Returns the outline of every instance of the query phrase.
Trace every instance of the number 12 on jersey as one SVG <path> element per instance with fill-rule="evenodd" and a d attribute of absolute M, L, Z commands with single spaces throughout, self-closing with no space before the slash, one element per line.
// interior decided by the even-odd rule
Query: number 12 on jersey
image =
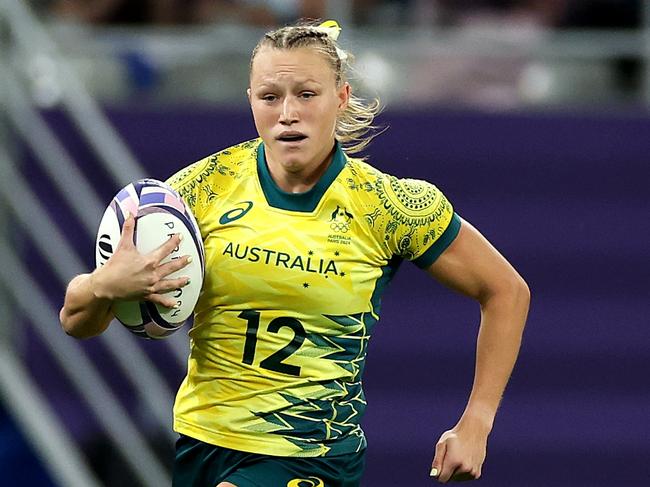
<path fill-rule="evenodd" d="M 299 376 L 301 367 L 284 363 L 285 360 L 299 349 L 305 340 L 306 334 L 305 330 L 301 322 L 295 318 L 289 317 L 279 317 L 274 319 L 269 323 L 266 331 L 270 333 L 277 333 L 283 328 L 288 328 L 292 330 L 294 335 L 290 342 L 261 361 L 260 366 L 265 369 L 293 376 Z M 260 322 L 260 312 L 253 310 L 247 310 L 240 313 L 238 317 L 247 321 L 246 337 L 245 342 L 242 362 L 252 366 L 255 358 Z"/>

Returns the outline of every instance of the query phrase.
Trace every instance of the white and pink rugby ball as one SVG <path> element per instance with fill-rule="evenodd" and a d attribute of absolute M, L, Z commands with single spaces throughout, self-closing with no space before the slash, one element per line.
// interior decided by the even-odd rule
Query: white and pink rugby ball
<path fill-rule="evenodd" d="M 203 281 L 205 265 L 204 248 L 198 225 L 191 211 L 177 192 L 165 183 L 154 179 L 143 179 L 129 184 L 119 191 L 108 206 L 101 220 L 98 231 L 95 249 L 97 267 L 104 265 L 112 255 L 120 240 L 122 227 L 127 212 L 136 217 L 134 236 L 134 242 L 139 252 L 143 254 L 149 253 L 169 239 L 171 235 L 178 233 L 183 237 L 181 242 L 162 263 L 187 255 L 192 256 L 192 261 L 185 267 L 171 274 L 169 278 L 188 276 L 191 282 L 182 288 L 166 293 L 176 299 L 177 304 L 176 308 L 169 308 L 146 301 L 117 301 L 113 308 L 117 319 L 134 334 L 146 338 L 162 338 L 169 335 L 181 327 L 192 314 L 198 300 Z"/>

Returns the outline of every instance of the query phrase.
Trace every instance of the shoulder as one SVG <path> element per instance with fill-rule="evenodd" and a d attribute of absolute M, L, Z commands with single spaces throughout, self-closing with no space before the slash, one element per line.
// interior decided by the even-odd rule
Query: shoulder
<path fill-rule="evenodd" d="M 390 214 L 394 219 L 408 223 L 420 224 L 430 222 L 443 212 L 451 210 L 451 206 L 444 195 L 435 184 L 424 180 L 405 178 L 399 178 L 390 174 L 383 172 L 362 160 L 347 157 L 346 183 L 349 189 L 355 190 L 365 190 L 366 193 L 375 197 L 383 210 Z"/>
<path fill-rule="evenodd" d="M 371 194 L 375 192 L 377 183 L 386 175 L 374 167 L 363 160 L 346 156 L 346 163 L 341 174 L 343 180 L 341 181 L 349 190 L 367 194 Z"/>
<path fill-rule="evenodd" d="M 378 195 L 384 207 L 395 218 L 409 224 L 423 224 L 432 222 L 444 213 L 453 211 L 451 206 L 442 192 L 433 184 L 427 181 L 415 179 L 399 178 L 387 175 L 378 183 Z"/>
<path fill-rule="evenodd" d="M 218 174 L 225 175 L 232 175 L 235 169 L 246 163 L 256 159 L 260 139 L 253 139 L 227 148 L 206 157 L 180 170 L 171 176 L 167 181 L 172 187 L 178 188 L 191 183 L 198 183 Z"/>
<path fill-rule="evenodd" d="M 253 139 L 227 148 L 206 157 L 182 169 L 166 180 L 193 208 L 199 203 L 200 193 L 205 193 L 209 196 L 222 192 L 233 181 L 242 177 L 255 167 L 257 151 L 260 141 L 259 139 Z"/>
<path fill-rule="evenodd" d="M 454 223 L 454 209 L 443 193 L 433 184 L 427 181 L 417 179 L 399 178 L 381 171 L 363 161 L 348 158 L 345 174 L 345 183 L 348 191 L 353 192 L 357 195 L 356 199 L 364 213 L 364 219 L 382 247 L 391 255 L 397 255 L 413 261 L 420 266 L 430 264 L 456 235 L 458 225 Z"/>

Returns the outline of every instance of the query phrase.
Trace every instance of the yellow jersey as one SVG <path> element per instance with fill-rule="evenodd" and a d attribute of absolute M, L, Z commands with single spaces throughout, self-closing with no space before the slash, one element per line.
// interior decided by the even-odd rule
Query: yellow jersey
<path fill-rule="evenodd" d="M 362 377 L 368 341 L 379 316 L 381 296 L 403 258 L 427 268 L 456 237 L 461 224 L 450 203 L 436 187 L 424 181 L 395 178 L 345 154 L 337 142 L 331 164 L 316 185 L 306 193 L 292 194 L 281 191 L 270 177 L 261 140 L 255 139 L 216 153 L 178 172 L 168 180 L 194 211 L 204 241 L 206 256 L 206 273 L 191 332 L 187 375 L 179 389 L 174 408 L 174 430 L 212 445 L 261 454 L 305 457 L 343 454 L 361 450 L 367 445 L 360 424 L 366 404 L 362 388 Z"/>

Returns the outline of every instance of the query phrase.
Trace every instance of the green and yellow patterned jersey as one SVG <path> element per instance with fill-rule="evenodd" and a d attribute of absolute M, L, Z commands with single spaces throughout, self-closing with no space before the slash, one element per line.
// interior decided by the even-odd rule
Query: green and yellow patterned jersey
<path fill-rule="evenodd" d="M 272 179 L 265 162 L 263 143 L 258 139 L 223 150 L 178 172 L 170 180 L 195 213 L 205 245 L 206 275 L 191 331 L 188 373 L 179 390 L 174 407 L 175 431 L 214 445 L 261 454 L 305 457 L 344 454 L 362 449 L 367 445 L 359 423 L 366 405 L 361 383 L 368 343 L 379 314 L 381 294 L 404 258 L 424 268 L 430 265 L 455 238 L 461 225 L 449 202 L 435 186 L 423 181 L 394 178 L 361 161 L 347 157 L 337 144 L 332 162 L 318 183 L 307 193 L 289 194 L 279 189 Z"/>

